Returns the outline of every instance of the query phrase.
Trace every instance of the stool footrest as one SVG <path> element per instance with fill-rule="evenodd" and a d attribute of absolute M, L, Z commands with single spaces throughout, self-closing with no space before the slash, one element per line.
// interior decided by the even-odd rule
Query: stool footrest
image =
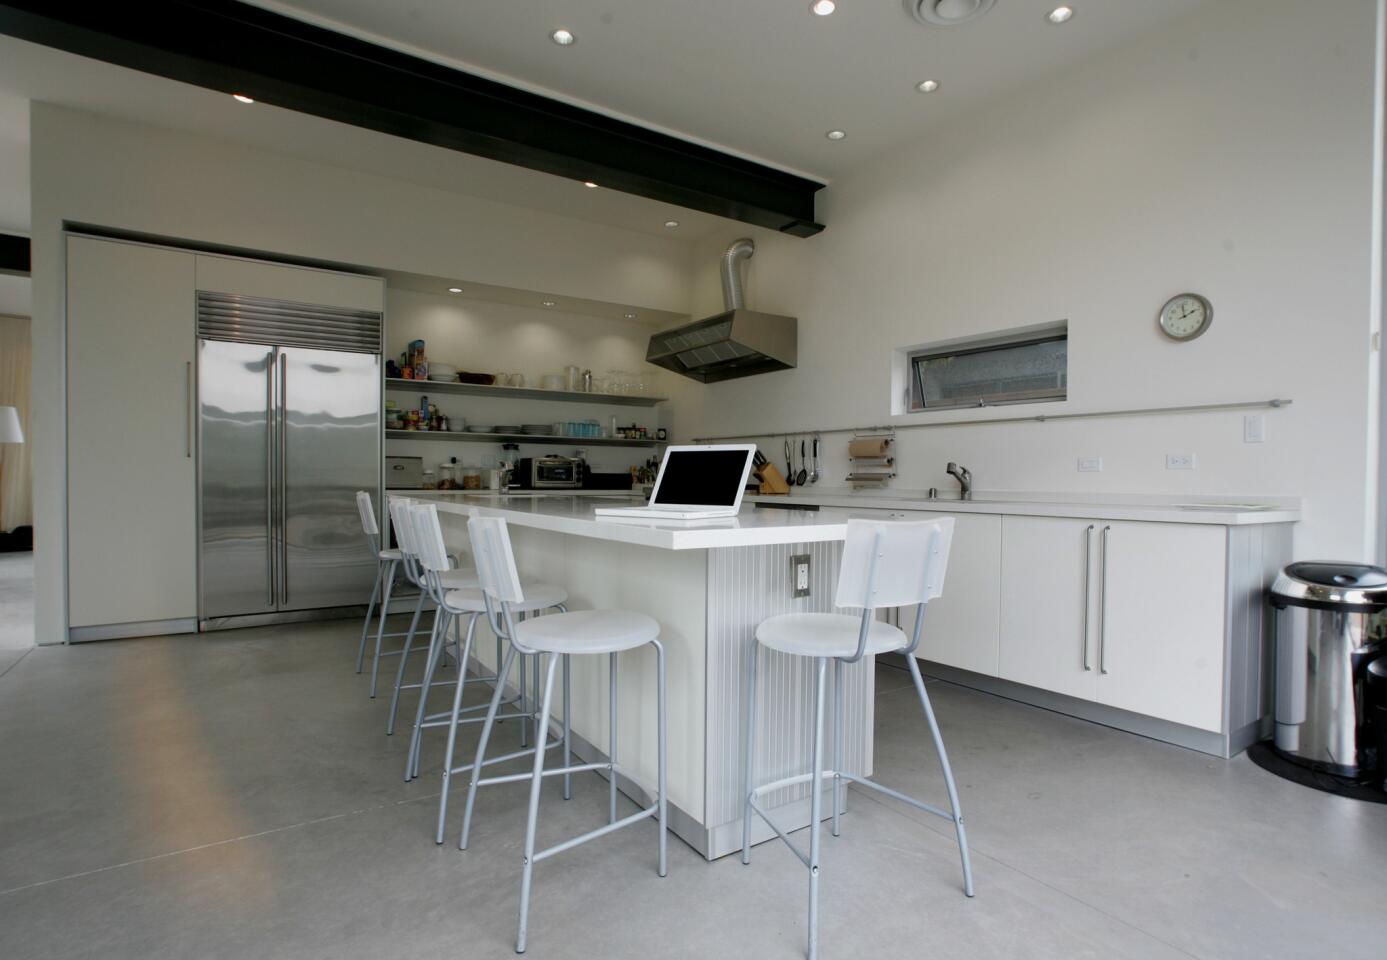
<path fill-rule="evenodd" d="M 917 808 L 948 820 L 954 823 L 955 819 L 954 814 L 937 806 L 929 804 L 870 780 L 848 774 L 841 774 L 842 778 L 851 782 L 859 784 Z M 831 775 L 825 774 L 826 778 Z"/>
<path fill-rule="evenodd" d="M 531 747 L 497 757 L 485 759 L 481 765 L 485 766 L 534 755 L 535 748 Z M 493 783 L 508 782 L 515 779 L 531 779 L 531 774 L 523 774 L 516 777 L 511 777 L 484 779 L 477 782 L 478 787 Z M 555 739 L 547 742 L 544 748 L 545 752 L 563 746 L 563 739 Z M 449 775 L 470 771 L 475 765 L 470 763 L 450 770 Z"/>
<path fill-rule="evenodd" d="M 806 783 L 813 779 L 813 773 L 805 773 L 781 779 L 755 788 L 750 792 L 753 799 L 765 793 L 802 783 Z M 825 781 L 839 775 L 844 779 L 853 780 L 859 779 L 845 773 L 840 773 L 830 770 L 823 770 L 822 776 Z"/>
<path fill-rule="evenodd" d="M 542 771 L 542 777 L 574 773 L 602 769 L 611 770 L 612 763 L 590 763 L 560 768 L 547 768 Z M 516 774 L 488 778 L 478 781 L 478 786 L 492 785 L 533 779 L 533 773 L 518 773 Z"/>
<path fill-rule="evenodd" d="M 548 848 L 533 855 L 532 862 L 539 861 L 615 831 L 644 819 L 658 816 L 659 806 L 656 804 L 614 822 Z"/>
<path fill-rule="evenodd" d="M 807 853 L 803 852 L 789 837 L 781 827 L 768 813 L 757 806 L 753 799 L 749 799 L 748 806 L 770 826 L 778 836 L 803 864 L 808 868 L 810 867 L 810 859 Z"/>

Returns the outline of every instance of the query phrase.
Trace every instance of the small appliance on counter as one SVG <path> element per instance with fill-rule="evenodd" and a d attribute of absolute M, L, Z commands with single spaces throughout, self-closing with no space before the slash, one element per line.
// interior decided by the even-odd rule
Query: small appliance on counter
<path fill-rule="evenodd" d="M 512 475 L 511 488 L 516 489 L 577 489 L 582 487 L 586 464 L 581 458 L 553 455 L 539 457 L 520 458 Z"/>

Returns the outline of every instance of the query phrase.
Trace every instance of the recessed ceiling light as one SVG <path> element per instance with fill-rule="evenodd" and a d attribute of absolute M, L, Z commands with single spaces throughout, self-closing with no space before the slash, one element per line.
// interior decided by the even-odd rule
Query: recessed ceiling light
<path fill-rule="evenodd" d="M 836 3 L 832 0 L 816 0 L 809 6 L 812 13 L 819 16 L 827 16 L 833 13 L 836 8 Z"/>
<path fill-rule="evenodd" d="M 543 307 L 553 307 L 556 305 L 556 301 L 552 300 L 543 300 L 541 302 Z"/>
<path fill-rule="evenodd" d="M 454 294 L 458 294 L 462 292 L 462 288 L 458 287 L 449 287 L 447 291 Z"/>
<path fill-rule="evenodd" d="M 596 189 L 599 185 L 593 181 L 584 181 L 584 186 L 591 189 Z"/>
<path fill-rule="evenodd" d="M 842 130 L 838 129 L 830 130 L 824 135 L 830 140 L 835 141 L 843 140 L 846 136 L 846 133 Z"/>
<path fill-rule="evenodd" d="M 664 226 L 671 229 L 676 228 L 680 225 L 679 221 L 671 219 L 664 222 Z"/>
<path fill-rule="evenodd" d="M 1065 23 L 1071 19 L 1075 11 L 1070 6 L 1058 6 L 1047 14 L 1047 20 L 1052 24 L 1059 25 Z"/>
<path fill-rule="evenodd" d="M 560 28 L 553 31 L 550 35 L 551 40 L 556 44 L 563 46 L 573 45 L 576 41 L 576 36 L 570 31 L 564 28 Z"/>
<path fill-rule="evenodd" d="M 624 314 L 625 319 L 637 319 L 637 314 L 633 312 L 628 312 Z"/>
<path fill-rule="evenodd" d="M 250 97 L 239 93 L 235 93 L 231 95 L 237 101 L 244 104 L 253 104 L 255 101 Z"/>
<path fill-rule="evenodd" d="M 913 18 L 922 23 L 938 26 L 949 26 L 963 24 L 984 15 L 993 7 L 995 0 L 904 0 L 905 9 Z"/>
<path fill-rule="evenodd" d="M 927 79 L 916 84 L 916 88 L 919 92 L 928 93 L 935 92 L 939 87 L 939 83 L 931 79 Z"/>

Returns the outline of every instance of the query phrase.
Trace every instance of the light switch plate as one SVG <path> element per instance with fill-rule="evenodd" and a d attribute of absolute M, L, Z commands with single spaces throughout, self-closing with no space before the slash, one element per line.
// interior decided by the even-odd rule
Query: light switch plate
<path fill-rule="evenodd" d="M 1166 469 L 1171 470 L 1194 470 L 1196 465 L 1195 454 L 1166 454 Z"/>
<path fill-rule="evenodd" d="M 794 555 L 790 557 L 791 565 L 791 574 L 792 596 L 796 598 L 810 596 L 810 555 Z"/>
<path fill-rule="evenodd" d="M 1077 460 L 1077 468 L 1079 472 L 1101 472 L 1103 468 L 1103 462 L 1101 457 L 1082 457 Z"/>
<path fill-rule="evenodd" d="M 1265 416 L 1261 414 L 1249 414 L 1244 416 L 1244 443 L 1260 443 L 1265 441 L 1266 434 L 1265 429 Z"/>

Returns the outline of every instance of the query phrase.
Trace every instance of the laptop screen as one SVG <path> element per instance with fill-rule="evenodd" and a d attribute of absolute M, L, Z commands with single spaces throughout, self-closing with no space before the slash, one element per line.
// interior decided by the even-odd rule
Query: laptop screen
<path fill-rule="evenodd" d="M 668 452 L 651 505 L 665 507 L 689 505 L 723 506 L 730 507 L 737 503 L 747 463 L 752 451 L 745 449 L 673 449 Z"/>

